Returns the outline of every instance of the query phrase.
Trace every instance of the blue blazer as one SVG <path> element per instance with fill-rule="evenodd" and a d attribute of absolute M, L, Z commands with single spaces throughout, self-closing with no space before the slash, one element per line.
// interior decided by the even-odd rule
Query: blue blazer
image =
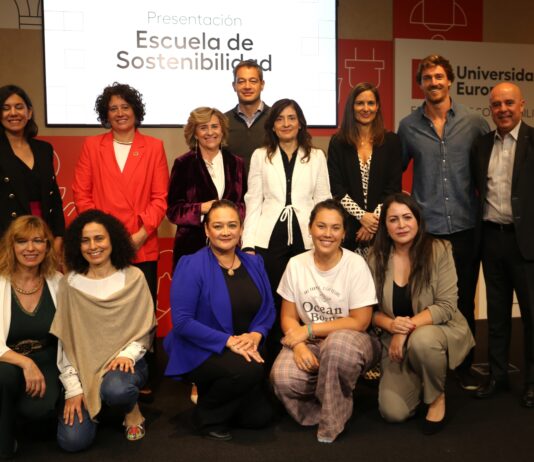
<path fill-rule="evenodd" d="M 176 267 L 173 278 L 170 297 L 173 328 L 164 340 L 164 346 L 169 358 L 165 375 L 173 377 L 179 377 L 196 368 L 214 354 L 222 354 L 229 336 L 233 335 L 232 307 L 229 294 L 222 270 L 210 248 L 206 247 L 194 254 L 181 257 Z M 261 257 L 247 254 L 237 250 L 237 254 L 259 291 L 262 299 L 262 303 L 249 327 L 249 332 L 256 331 L 266 337 L 275 319 L 274 303 L 268 278 Z"/>

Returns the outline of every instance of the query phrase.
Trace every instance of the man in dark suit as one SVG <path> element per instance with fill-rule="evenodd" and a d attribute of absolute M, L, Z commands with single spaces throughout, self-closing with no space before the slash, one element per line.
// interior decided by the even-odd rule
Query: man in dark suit
<path fill-rule="evenodd" d="M 519 302 L 524 331 L 525 368 L 524 374 L 525 386 L 521 401 L 522 405 L 530 408 L 534 407 L 534 200 L 534 129 L 521 121 L 524 104 L 520 89 L 512 83 L 506 82 L 495 85 L 490 95 L 490 107 L 496 130 L 478 139 L 471 152 L 472 171 L 480 197 L 482 221 L 482 261 L 486 287 L 489 335 L 488 341 L 490 376 L 488 382 L 475 393 L 478 398 L 488 398 L 508 388 L 507 367 L 511 328 L 511 312 L 514 289 Z"/>

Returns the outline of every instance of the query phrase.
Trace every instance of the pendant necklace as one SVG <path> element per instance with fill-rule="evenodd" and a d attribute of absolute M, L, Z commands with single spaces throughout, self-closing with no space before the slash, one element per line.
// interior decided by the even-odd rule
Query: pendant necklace
<path fill-rule="evenodd" d="M 228 268 L 224 265 L 222 263 L 219 259 L 217 259 L 220 266 L 222 266 L 226 271 L 227 269 L 227 274 L 230 276 L 234 276 L 234 272 L 233 268 L 235 261 L 236 254 L 234 253 L 233 259 L 231 264 Z"/>

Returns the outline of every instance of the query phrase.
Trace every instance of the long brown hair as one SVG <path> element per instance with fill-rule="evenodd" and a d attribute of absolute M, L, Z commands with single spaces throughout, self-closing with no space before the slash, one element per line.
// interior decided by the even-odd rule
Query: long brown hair
<path fill-rule="evenodd" d="M 379 303 L 382 303 L 385 277 L 393 244 L 386 227 L 386 218 L 389 207 L 394 203 L 406 205 L 412 213 L 418 224 L 418 230 L 409 251 L 411 269 L 408 284 L 412 296 L 419 294 L 422 288 L 430 284 L 430 279 L 433 262 L 433 244 L 436 239 L 426 232 L 426 227 L 419 205 L 410 195 L 403 193 L 394 193 L 386 198 L 382 207 L 378 229 L 370 257 L 374 261 L 373 268 L 373 274 Z"/>
<path fill-rule="evenodd" d="M 383 144 L 385 135 L 384 123 L 381 109 L 380 96 L 378 90 L 373 84 L 367 82 L 363 82 L 356 85 L 351 91 L 346 101 L 341 125 L 335 136 L 345 143 L 356 147 L 360 138 L 360 131 L 359 124 L 354 115 L 354 103 L 357 97 L 362 93 L 366 91 L 371 91 L 375 98 L 378 107 L 375 118 L 371 124 L 371 132 L 373 139 L 373 144 L 379 146 Z"/>

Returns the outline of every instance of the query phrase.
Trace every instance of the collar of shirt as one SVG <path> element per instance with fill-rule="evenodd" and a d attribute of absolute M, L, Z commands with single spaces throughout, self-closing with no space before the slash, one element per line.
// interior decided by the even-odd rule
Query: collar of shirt
<path fill-rule="evenodd" d="M 499 134 L 497 130 L 495 130 L 494 140 L 504 141 L 504 138 L 509 135 L 512 137 L 515 142 L 517 142 L 519 129 L 520 129 L 521 121 L 519 121 L 519 122 L 511 131 L 504 135 L 504 137 Z"/>
<path fill-rule="evenodd" d="M 241 106 L 238 103 L 237 108 L 237 112 L 239 116 L 243 119 L 249 128 L 252 126 L 254 122 L 264 110 L 264 105 L 263 101 L 260 101 L 260 104 L 254 114 L 250 117 L 247 116 L 242 110 Z"/>

